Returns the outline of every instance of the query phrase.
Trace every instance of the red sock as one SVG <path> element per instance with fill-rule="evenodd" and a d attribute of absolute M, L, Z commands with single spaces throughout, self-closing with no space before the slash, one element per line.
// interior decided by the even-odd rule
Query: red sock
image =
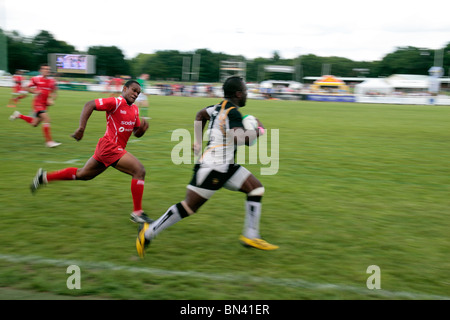
<path fill-rule="evenodd" d="M 131 184 L 131 191 L 133 200 L 134 212 L 138 211 L 142 211 L 142 202 L 144 187 L 144 180 L 132 179 Z"/>
<path fill-rule="evenodd" d="M 47 142 L 52 140 L 50 132 L 50 124 L 48 123 L 43 123 L 43 124 L 42 128 L 45 139 Z"/>
<path fill-rule="evenodd" d="M 29 116 L 21 115 L 19 115 L 19 118 L 22 119 L 28 123 L 31 123 L 33 120 L 33 118 Z"/>
<path fill-rule="evenodd" d="M 56 180 L 75 180 L 76 178 L 76 174 L 78 169 L 73 167 L 69 167 L 58 171 L 48 172 L 47 175 L 47 180 L 48 182 Z"/>

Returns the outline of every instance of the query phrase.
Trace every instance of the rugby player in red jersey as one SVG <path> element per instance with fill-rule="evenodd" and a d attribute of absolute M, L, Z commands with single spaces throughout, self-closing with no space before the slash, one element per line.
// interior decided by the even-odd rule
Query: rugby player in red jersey
<path fill-rule="evenodd" d="M 23 70 L 16 70 L 16 72 L 13 77 L 14 85 L 12 91 L 12 96 L 7 106 L 10 107 L 16 107 L 16 106 L 20 100 L 26 97 L 28 93 L 23 87 L 23 82 L 25 79 L 23 75 Z"/>
<path fill-rule="evenodd" d="M 85 164 L 82 168 L 71 167 L 56 171 L 47 172 L 40 167 L 30 187 L 33 194 L 39 187 L 58 180 L 91 180 L 111 166 L 120 171 L 132 175 L 131 186 L 131 191 L 133 202 L 133 211 L 131 215 L 131 221 L 138 223 L 142 223 L 151 221 L 142 209 L 142 200 L 144 188 L 145 168 L 137 158 L 125 150 L 128 141 L 132 133 L 138 138 L 144 135 L 148 128 L 148 122 L 144 119 L 140 120 L 138 107 L 134 103 L 142 89 L 136 80 L 129 80 L 123 87 L 121 97 L 101 98 L 87 102 L 81 113 L 79 127 L 71 136 L 78 141 L 82 139 L 89 118 L 94 110 L 106 112 L 107 127 L 104 136 L 100 138 L 94 154 Z"/>
<path fill-rule="evenodd" d="M 50 129 L 50 118 L 48 114 L 48 106 L 53 105 L 55 98 L 56 100 L 57 85 L 55 80 L 49 76 L 51 71 L 48 64 L 42 64 L 40 67 L 40 75 L 31 78 L 30 82 L 27 89 L 30 93 L 34 94 L 33 105 L 34 117 L 22 115 L 19 111 L 15 111 L 10 117 L 10 120 L 14 120 L 19 118 L 25 121 L 34 127 L 36 127 L 42 122 L 42 126 L 44 137 L 46 142 L 46 146 L 52 148 L 60 145 L 62 143 L 58 143 L 52 140 Z"/>

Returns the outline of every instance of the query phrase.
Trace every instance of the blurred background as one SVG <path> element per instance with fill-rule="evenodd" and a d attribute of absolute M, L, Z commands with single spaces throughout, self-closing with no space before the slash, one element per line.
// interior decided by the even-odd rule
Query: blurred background
<path fill-rule="evenodd" d="M 450 21 L 443 0 L 420 2 L 382 0 L 370 5 L 357 1 L 226 1 L 219 6 L 203 0 L 159 2 L 138 0 L 133 2 L 80 0 L 71 4 L 45 0 L 37 2 L 0 0 L 0 225 L 0 299 L 25 299 L 36 292 L 52 294 L 51 299 L 66 297 L 120 299 L 447 299 L 449 295 L 449 166 L 450 44 Z M 69 166 L 81 166 L 89 159 L 105 129 L 104 113 L 95 113 L 89 121 L 89 132 L 80 144 L 70 137 L 78 124 L 81 107 L 92 99 L 119 94 L 126 79 L 138 79 L 146 96 L 139 102 L 143 116 L 151 117 L 149 133 L 140 139 L 132 139 L 126 148 L 137 155 L 148 171 L 144 202 L 152 217 L 159 216 L 175 201 L 181 200 L 192 172 L 192 164 L 175 166 L 170 159 L 172 148 L 171 132 L 178 128 L 190 129 L 197 110 L 220 101 L 222 80 L 234 74 L 246 79 L 250 100 L 244 110 L 261 118 L 267 128 L 280 129 L 280 169 L 276 175 L 262 177 L 266 192 L 261 226 L 265 237 L 281 247 L 271 254 L 244 249 L 237 241 L 242 226 L 244 199 L 224 189 L 196 216 L 161 235 L 149 253 L 150 258 L 140 262 L 135 250 L 136 226 L 128 221 L 130 202 L 129 177 L 111 170 L 86 184 L 79 182 L 50 186 L 31 198 L 28 184 L 40 166 L 53 171 Z M 9 104 L 17 78 L 25 87 L 42 63 L 49 63 L 60 90 L 50 112 L 55 139 L 63 143 L 60 148 L 44 148 L 40 129 L 9 119 L 13 111 L 31 112 L 31 94 L 13 106 Z M 82 290 L 68 290 L 66 269 L 71 263 L 82 266 Z M 369 290 L 366 284 L 370 264 L 381 267 L 381 290 Z M 247 166 L 258 175 L 261 164 Z"/>

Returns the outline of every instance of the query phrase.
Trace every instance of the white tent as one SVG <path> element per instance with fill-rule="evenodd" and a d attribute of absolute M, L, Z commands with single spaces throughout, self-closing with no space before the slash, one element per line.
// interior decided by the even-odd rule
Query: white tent
<path fill-rule="evenodd" d="M 379 94 L 383 94 L 385 95 L 390 94 L 394 91 L 394 87 L 387 82 L 383 79 L 378 78 L 374 78 L 372 79 L 368 79 L 363 82 L 359 84 L 355 85 L 355 94 L 362 95 Z"/>
<path fill-rule="evenodd" d="M 390 85 L 397 89 L 416 89 L 420 90 L 421 89 L 426 90 L 429 86 L 429 77 L 425 75 L 421 75 L 399 74 L 394 74 L 384 79 L 390 84 Z"/>

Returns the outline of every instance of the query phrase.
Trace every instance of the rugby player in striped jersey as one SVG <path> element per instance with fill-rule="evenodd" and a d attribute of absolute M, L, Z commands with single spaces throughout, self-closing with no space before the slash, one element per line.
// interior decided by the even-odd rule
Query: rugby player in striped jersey
<path fill-rule="evenodd" d="M 245 130 L 242 123 L 242 116 L 239 109 L 245 106 L 247 97 L 247 87 L 242 78 L 234 76 L 227 79 L 223 85 L 224 99 L 221 103 L 204 108 L 197 113 L 196 120 L 194 151 L 199 152 L 202 147 L 200 139 L 203 135 L 204 127 L 208 121 L 209 140 L 205 150 L 195 165 L 192 179 L 187 187 L 186 195 L 184 200 L 171 206 L 160 218 L 151 223 L 144 223 L 140 225 L 136 242 L 136 246 L 139 256 L 143 259 L 147 247 L 152 239 L 162 231 L 194 213 L 218 190 L 223 187 L 230 190 L 246 193 L 244 229 L 239 241 L 245 246 L 265 250 L 273 250 L 279 247 L 269 243 L 261 238 L 259 230 L 259 225 L 261 214 L 261 202 L 265 189 L 259 180 L 248 170 L 235 162 L 236 149 L 238 145 L 248 145 L 265 132 L 262 123 L 258 120 L 259 126 L 257 130 Z"/>

